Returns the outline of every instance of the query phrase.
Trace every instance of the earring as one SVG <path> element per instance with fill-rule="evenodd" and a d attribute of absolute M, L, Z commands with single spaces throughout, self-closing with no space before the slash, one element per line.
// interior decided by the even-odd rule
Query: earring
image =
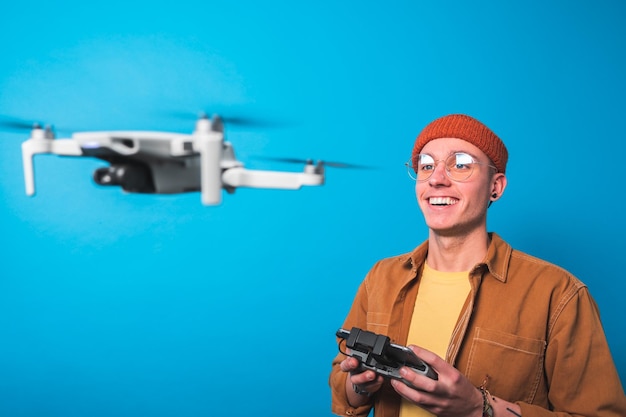
<path fill-rule="evenodd" d="M 498 196 L 497 193 L 493 193 L 492 195 L 492 199 L 493 197 L 494 199 Z"/>

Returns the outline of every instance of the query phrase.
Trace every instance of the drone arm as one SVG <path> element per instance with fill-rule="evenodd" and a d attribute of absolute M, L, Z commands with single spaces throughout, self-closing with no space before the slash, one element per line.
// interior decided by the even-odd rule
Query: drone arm
<path fill-rule="evenodd" d="M 83 154 L 80 144 L 73 139 L 55 139 L 51 140 L 50 147 L 51 151 L 50 152 L 54 154 L 66 156 L 79 156 Z"/>
<path fill-rule="evenodd" d="M 276 189 L 287 189 L 296 190 L 306 185 L 313 186 L 323 184 L 324 179 L 322 174 L 305 172 L 287 172 L 254 170 L 250 170 L 240 167 L 236 167 L 227 170 L 223 173 L 222 178 L 223 182 L 227 185 L 233 187 L 267 188 Z"/>

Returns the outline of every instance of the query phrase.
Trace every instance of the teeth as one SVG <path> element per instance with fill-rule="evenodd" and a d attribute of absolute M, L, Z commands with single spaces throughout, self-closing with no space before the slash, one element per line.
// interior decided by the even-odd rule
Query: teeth
<path fill-rule="evenodd" d="M 433 197 L 429 199 L 429 203 L 433 205 L 453 205 L 457 203 L 459 201 L 456 199 L 454 199 L 450 197 Z"/>

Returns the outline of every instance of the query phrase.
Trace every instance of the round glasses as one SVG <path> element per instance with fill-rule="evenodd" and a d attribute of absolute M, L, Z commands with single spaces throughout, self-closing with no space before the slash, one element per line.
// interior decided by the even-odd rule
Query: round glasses
<path fill-rule="evenodd" d="M 445 171 L 449 178 L 455 181 L 460 182 L 468 180 L 474 171 L 475 165 L 484 165 L 497 170 L 495 166 L 485 163 L 478 162 L 470 155 L 466 153 L 457 152 L 442 160 L 435 160 L 430 154 L 419 154 L 417 157 L 417 166 L 413 166 L 412 159 L 405 163 L 409 175 L 412 179 L 420 182 L 428 180 L 432 175 L 436 167 L 439 162 L 444 162 Z"/>

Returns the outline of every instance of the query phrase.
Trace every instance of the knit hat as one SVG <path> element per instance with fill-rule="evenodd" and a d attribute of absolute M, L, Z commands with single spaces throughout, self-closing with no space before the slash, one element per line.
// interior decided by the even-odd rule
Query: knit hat
<path fill-rule="evenodd" d="M 505 173 L 508 156 L 508 152 L 504 144 L 498 136 L 484 124 L 472 117 L 461 114 L 452 114 L 436 119 L 426 126 L 418 136 L 413 149 L 412 158 L 413 166 L 417 166 L 417 156 L 428 142 L 435 139 L 444 138 L 456 138 L 464 140 L 476 146 L 487 155 L 494 164 L 498 172 Z"/>

